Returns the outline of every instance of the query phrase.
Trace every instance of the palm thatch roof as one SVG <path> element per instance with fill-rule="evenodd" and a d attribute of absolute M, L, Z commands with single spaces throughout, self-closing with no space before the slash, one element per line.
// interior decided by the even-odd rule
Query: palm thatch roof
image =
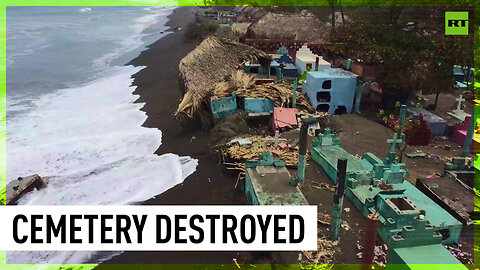
<path fill-rule="evenodd" d="M 228 97 L 234 92 L 238 97 L 245 98 L 268 98 L 278 107 L 290 107 L 293 100 L 293 88 L 292 84 L 280 83 L 258 83 L 256 77 L 251 74 L 247 74 L 242 71 L 234 71 L 228 79 L 217 84 L 216 83 L 215 89 L 212 95 L 212 99 L 218 99 Z M 296 107 L 300 110 L 306 111 L 314 114 L 315 110 L 310 104 L 306 97 L 298 92 L 296 100 Z"/>
<path fill-rule="evenodd" d="M 250 26 L 247 33 L 247 38 L 268 39 L 305 40 L 309 42 L 324 42 L 329 32 L 327 25 L 319 20 L 317 17 L 298 14 L 268 13 Z"/>
<path fill-rule="evenodd" d="M 230 40 L 211 36 L 206 39 L 191 52 L 180 61 L 179 68 L 179 76 L 181 84 L 183 84 L 185 94 L 175 113 L 177 119 L 181 120 L 192 119 L 200 116 L 203 126 L 207 127 L 211 124 L 211 120 L 205 109 L 208 108 L 208 100 L 216 84 L 222 81 L 234 71 L 242 68 L 244 63 L 249 61 L 253 63 L 258 63 L 265 67 L 269 66 L 271 61 L 271 57 L 263 52 L 252 47 Z"/>
<path fill-rule="evenodd" d="M 244 22 L 242 23 L 234 23 L 232 26 L 232 31 L 237 33 L 241 35 L 241 36 L 245 36 L 247 32 L 248 28 L 248 27 L 252 24 L 248 22 Z"/>

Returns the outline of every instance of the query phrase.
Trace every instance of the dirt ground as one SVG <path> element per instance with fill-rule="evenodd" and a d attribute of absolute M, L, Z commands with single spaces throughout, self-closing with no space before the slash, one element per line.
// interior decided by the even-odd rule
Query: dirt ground
<path fill-rule="evenodd" d="M 186 204 L 190 205 L 201 204 L 245 204 L 245 197 L 238 189 L 234 189 L 237 175 L 228 171 L 218 163 L 218 156 L 210 150 L 211 145 L 223 142 L 232 135 L 241 133 L 267 135 L 273 135 L 267 127 L 268 119 L 240 122 L 236 119 L 222 123 L 210 131 L 195 129 L 183 129 L 174 118 L 173 114 L 182 96 L 178 83 L 178 62 L 197 45 L 184 42 L 183 33 L 187 24 L 194 19 L 193 8 L 184 7 L 176 10 L 169 18 L 169 27 L 182 27 L 181 31 L 173 32 L 153 44 L 130 64 L 137 66 L 148 66 L 132 77 L 136 79 L 133 84 L 139 87 L 134 93 L 140 95 L 138 102 L 146 102 L 143 109 L 149 117 L 143 126 L 157 128 L 162 131 L 162 146 L 157 150 L 156 154 L 171 153 L 195 157 L 200 161 L 196 172 L 185 180 L 185 182 L 144 203 L 147 204 Z M 226 252 L 126 252 L 105 262 L 104 267 L 111 263 L 139 263 L 139 257 L 142 263 L 220 263 L 232 266 L 234 258 L 240 263 L 268 264 L 275 263 L 297 263 L 299 252 Z M 340 137 L 342 147 L 348 152 L 361 155 L 366 152 L 371 152 L 383 159 L 389 150 L 386 140 L 392 137 L 392 131 L 380 124 L 359 115 L 330 116 L 321 126 L 330 128 Z M 360 243 L 365 220 L 349 201 L 345 200 L 343 218 L 345 222 L 341 232 L 337 251 L 333 257 L 325 256 L 321 262 L 328 262 L 356 264 L 360 262 L 356 255 L 359 251 L 356 244 Z M 417 148 L 410 147 L 405 151 L 409 153 L 418 150 L 431 154 L 430 158 L 416 159 L 404 158 L 410 172 L 409 181 L 413 182 L 419 177 L 442 172 L 445 158 L 458 155 L 460 150 L 453 142 L 436 140 L 430 146 Z M 319 165 L 309 161 L 306 170 L 306 181 L 300 188 L 310 204 L 317 205 L 321 215 L 331 215 L 333 199 L 332 184 Z M 440 114 L 449 110 L 455 104 L 455 96 L 442 95 L 439 104 Z M 328 240 L 330 234 L 328 225 L 319 224 L 319 234 Z M 298 131 L 283 133 L 281 137 L 298 140 Z M 473 244 L 472 238 L 463 237 L 462 241 Z M 450 150 L 445 150 L 444 145 L 451 145 Z M 291 170 L 292 175 L 296 174 L 296 170 Z"/>
<path fill-rule="evenodd" d="M 330 116 L 330 127 L 335 134 L 338 134 L 342 148 L 353 155 L 357 155 L 361 156 L 363 153 L 370 152 L 374 154 L 381 159 L 385 158 L 387 154 L 390 150 L 391 144 L 387 143 L 387 139 L 393 138 L 393 131 L 385 126 L 381 124 L 358 115 L 343 115 L 341 116 Z M 402 162 L 406 164 L 409 171 L 408 181 L 415 184 L 416 179 L 437 173 L 442 173 L 445 163 L 453 157 L 461 155 L 461 147 L 449 140 L 433 139 L 431 143 L 427 146 L 407 146 Z M 418 150 L 428 155 L 426 158 L 408 158 L 406 154 L 418 152 Z M 397 153 L 401 152 L 397 148 Z"/>
<path fill-rule="evenodd" d="M 343 115 L 339 116 L 329 116 L 328 125 L 340 140 L 340 145 L 349 153 L 360 156 L 366 152 L 371 152 L 383 160 L 390 149 L 390 144 L 387 144 L 387 139 L 392 138 L 393 132 L 386 127 L 374 121 L 369 120 L 359 115 Z M 407 166 L 409 173 L 407 180 L 414 184 L 417 178 L 442 173 L 445 163 L 452 157 L 460 155 L 462 149 L 450 140 L 433 140 L 430 145 L 419 147 L 407 147 L 405 154 L 421 151 L 428 155 L 424 158 L 409 158 L 404 156 L 403 161 Z M 339 245 L 339 250 L 335 255 L 334 262 L 351 263 L 359 263 L 356 254 L 361 250 L 357 249 L 356 243 L 361 244 L 365 220 L 356 208 L 346 199 L 343 208 L 349 208 L 349 212 L 343 212 L 343 218 L 348 224 L 349 230 L 342 229 Z M 318 204 L 320 213 L 331 214 L 333 196 L 333 192 L 323 188 L 332 184 L 319 165 L 311 160 L 306 167 L 306 182 L 301 188 L 310 204 Z M 474 228 L 464 228 L 461 239 L 462 250 L 473 255 L 473 229 Z M 324 235 L 329 235 L 328 226 L 320 226 Z M 286 137 L 294 137 L 294 132 L 290 132 Z M 445 146 L 449 146 L 450 150 L 446 150 Z"/>

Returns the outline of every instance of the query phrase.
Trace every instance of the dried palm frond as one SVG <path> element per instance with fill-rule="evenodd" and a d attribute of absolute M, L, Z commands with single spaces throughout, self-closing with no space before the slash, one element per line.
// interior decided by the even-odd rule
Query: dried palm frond
<path fill-rule="evenodd" d="M 305 16 L 301 14 L 291 14 L 267 13 L 266 15 L 251 25 L 249 27 L 247 31 L 247 37 L 259 39 L 275 39 L 298 40 L 305 40 L 309 42 L 323 42 L 329 34 L 329 26 L 325 23 L 321 22 L 316 16 Z"/>
<path fill-rule="evenodd" d="M 241 66 L 241 64 L 247 61 L 260 64 L 263 66 L 268 67 L 271 61 L 271 57 L 265 53 L 250 46 L 229 40 L 212 36 L 206 39 L 194 50 L 182 59 L 179 65 L 179 73 L 180 80 L 186 93 L 175 113 L 176 117 L 181 120 L 199 117 L 202 119 L 202 124 L 206 124 L 205 118 L 209 115 L 202 111 L 206 102 L 208 101 L 217 83 L 222 82 Z"/>

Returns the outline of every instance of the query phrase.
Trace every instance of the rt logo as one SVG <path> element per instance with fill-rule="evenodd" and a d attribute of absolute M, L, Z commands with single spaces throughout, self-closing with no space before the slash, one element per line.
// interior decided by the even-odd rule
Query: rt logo
<path fill-rule="evenodd" d="M 468 19 L 469 15 L 468 12 L 445 12 L 445 35 L 468 35 L 469 33 L 469 29 L 468 27 L 469 23 Z"/>

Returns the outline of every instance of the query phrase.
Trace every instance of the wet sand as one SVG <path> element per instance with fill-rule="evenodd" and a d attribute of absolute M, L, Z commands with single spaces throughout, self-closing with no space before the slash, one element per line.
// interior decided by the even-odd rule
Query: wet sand
<path fill-rule="evenodd" d="M 181 27 L 181 31 L 174 31 L 151 45 L 129 64 L 136 66 L 147 66 L 145 68 L 133 76 L 134 80 L 133 85 L 138 86 L 134 94 L 141 95 L 137 102 L 146 103 L 142 110 L 146 112 L 148 118 L 143 126 L 162 130 L 162 144 L 155 153 L 159 155 L 167 153 L 173 153 L 183 156 L 190 156 L 199 160 L 199 164 L 196 171 L 182 183 L 148 201 L 144 204 L 166 205 L 170 204 L 183 205 L 236 204 L 244 204 L 244 200 L 240 192 L 235 192 L 234 187 L 236 179 L 233 175 L 226 174 L 221 166 L 218 166 L 218 158 L 215 153 L 211 153 L 208 145 L 209 133 L 198 129 L 187 131 L 183 130 L 173 115 L 182 97 L 178 80 L 178 65 L 181 59 L 196 47 L 197 43 L 184 43 L 184 33 L 187 24 L 194 20 L 193 12 L 197 7 L 180 7 L 169 18 L 167 25 L 172 29 L 177 26 Z M 126 252 L 105 262 L 106 264 L 127 263 L 175 264 L 180 263 L 222 263 L 231 264 L 233 258 L 237 258 L 237 252 Z"/>
<path fill-rule="evenodd" d="M 151 45 L 135 59 L 128 64 L 147 67 L 134 75 L 133 85 L 138 86 L 134 94 L 141 95 L 137 102 L 146 103 L 142 110 L 147 113 L 148 118 L 144 124 L 145 127 L 156 128 L 162 131 L 162 144 L 155 153 L 159 155 L 167 153 L 173 153 L 183 156 L 190 156 L 200 160 L 196 171 L 182 183 L 148 201 L 144 204 L 165 205 L 237 205 L 245 204 L 245 199 L 238 187 L 235 191 L 236 174 L 227 171 L 218 164 L 218 155 L 210 151 L 209 142 L 211 133 L 197 128 L 184 129 L 175 119 L 174 113 L 183 95 L 179 87 L 178 74 L 178 65 L 181 59 L 196 47 L 196 43 L 186 43 L 183 38 L 186 25 L 194 20 L 193 11 L 198 7 L 182 7 L 175 10 L 174 14 L 170 15 L 167 25 L 172 28 L 179 26 L 181 30 L 169 34 Z M 269 264 L 296 264 L 298 257 L 298 252 L 230 252 L 125 252 L 105 262 L 97 269 L 109 269 L 107 264 L 224 264 L 237 268 L 233 263 L 233 259 L 237 259 L 238 263 Z M 318 199 L 326 195 L 319 192 L 307 192 L 309 201 L 317 203 Z M 331 199 L 325 205 L 326 209 L 331 209 Z M 306 167 L 312 173 L 316 170 Z"/>

